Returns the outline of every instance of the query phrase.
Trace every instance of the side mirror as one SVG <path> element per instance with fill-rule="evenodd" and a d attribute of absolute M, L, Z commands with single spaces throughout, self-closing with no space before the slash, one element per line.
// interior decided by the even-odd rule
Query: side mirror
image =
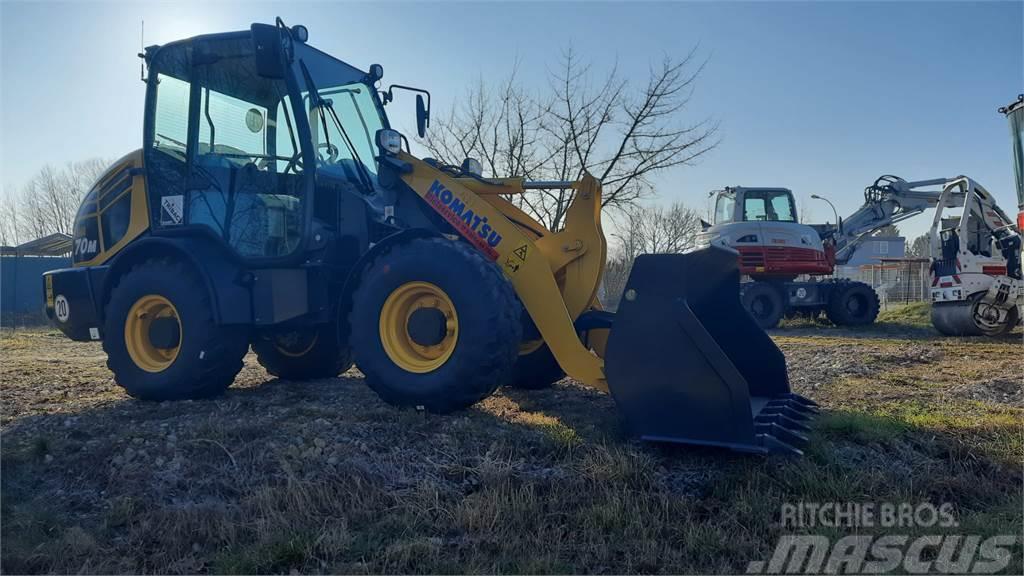
<path fill-rule="evenodd" d="M 430 114 L 429 110 L 426 106 L 423 96 L 417 93 L 416 100 L 416 109 L 417 131 L 420 138 L 424 138 L 428 126 L 429 128 Z"/>
<path fill-rule="evenodd" d="M 254 48 L 254 59 L 256 66 L 257 74 L 264 78 L 279 79 L 284 78 L 287 65 L 283 43 L 284 39 L 279 27 L 262 24 L 252 24 L 251 29 Z"/>

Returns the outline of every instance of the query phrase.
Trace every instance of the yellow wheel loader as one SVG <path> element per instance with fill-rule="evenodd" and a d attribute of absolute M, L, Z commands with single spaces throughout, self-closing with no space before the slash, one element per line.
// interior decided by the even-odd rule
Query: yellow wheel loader
<path fill-rule="evenodd" d="M 117 162 L 89 191 L 75 219 L 73 267 L 44 274 L 47 314 L 64 333 L 75 340 L 101 340 L 116 381 L 136 398 L 159 400 L 213 396 L 230 386 L 250 345 L 268 371 L 286 379 L 331 377 L 357 363 L 367 382 L 386 402 L 443 413 L 468 407 L 504 385 L 542 387 L 565 375 L 614 395 L 631 432 L 650 440 L 723 446 L 743 451 L 798 453 L 814 403 L 790 392 L 783 355 L 739 305 L 736 252 L 716 247 L 684 255 L 645 255 L 637 259 L 617 315 L 602 311 L 596 296 L 605 264 L 606 246 L 600 223 L 601 184 L 588 174 L 575 182 L 529 182 L 519 178 L 485 178 L 473 159 L 455 167 L 410 155 L 406 138 L 391 128 L 385 109 L 397 90 L 417 91 L 417 129 L 422 135 L 429 121 L 429 93 L 400 85 L 380 91 L 381 65 L 362 71 L 309 46 L 304 26 L 287 27 L 279 19 L 275 25 L 253 24 L 249 30 L 201 36 L 144 49 L 148 73 L 142 148 Z M 575 194 L 563 229 L 551 232 L 508 200 L 514 195 L 541 188 L 571 189 Z"/>

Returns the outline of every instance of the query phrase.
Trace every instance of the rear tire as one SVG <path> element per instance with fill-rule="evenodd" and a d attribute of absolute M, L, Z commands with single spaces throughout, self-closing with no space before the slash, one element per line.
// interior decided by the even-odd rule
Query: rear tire
<path fill-rule="evenodd" d="M 215 323 L 214 312 L 206 286 L 188 267 L 174 260 L 162 259 L 146 261 L 135 266 L 117 281 L 106 308 L 104 350 L 108 354 L 107 366 L 114 374 L 115 381 L 133 397 L 154 401 L 203 398 L 221 394 L 229 387 L 242 367 L 242 360 L 248 348 L 247 329 L 243 326 L 222 326 Z M 160 328 L 155 325 L 156 319 L 165 322 Z"/>
<path fill-rule="evenodd" d="M 332 378 L 348 370 L 352 365 L 351 351 L 339 341 L 336 323 L 276 333 L 251 344 L 259 362 L 270 375 L 289 380 L 305 380 L 321 378 Z"/>
<path fill-rule="evenodd" d="M 768 282 L 753 282 L 742 287 L 741 301 L 744 308 L 762 329 L 771 329 L 776 327 L 785 313 L 785 307 L 780 290 Z"/>
<path fill-rule="evenodd" d="M 432 412 L 444 413 L 468 407 L 493 393 L 498 387 L 510 381 L 521 338 L 520 307 L 511 285 L 495 265 L 465 243 L 439 238 L 414 239 L 392 247 L 375 259 L 365 271 L 353 296 L 350 321 L 354 357 L 368 384 L 383 400 L 394 405 L 422 407 Z"/>
<path fill-rule="evenodd" d="M 837 326 L 859 326 L 871 324 L 875 321 L 879 312 L 880 305 L 877 293 L 867 284 L 860 282 L 842 282 L 835 285 L 829 299 L 826 314 L 829 320 Z"/>
<path fill-rule="evenodd" d="M 542 343 L 537 350 L 518 356 L 513 371 L 512 387 L 524 389 L 541 389 L 548 388 L 563 378 L 565 374 L 547 345 Z"/>

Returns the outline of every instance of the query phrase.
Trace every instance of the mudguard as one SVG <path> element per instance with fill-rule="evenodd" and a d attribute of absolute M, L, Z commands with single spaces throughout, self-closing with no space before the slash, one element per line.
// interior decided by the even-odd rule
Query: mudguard
<path fill-rule="evenodd" d="M 783 353 L 742 307 L 739 298 L 739 272 L 736 251 L 714 246 L 685 254 L 640 255 L 635 261 L 607 343 L 605 366 L 609 388 L 632 432 L 645 440 L 718 446 L 754 453 L 781 452 L 801 455 L 800 445 L 806 442 L 807 421 L 817 410 L 815 402 L 791 392 Z"/>

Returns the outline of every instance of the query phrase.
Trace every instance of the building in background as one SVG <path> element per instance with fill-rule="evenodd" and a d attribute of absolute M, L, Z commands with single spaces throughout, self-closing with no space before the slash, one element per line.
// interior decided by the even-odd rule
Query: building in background
<path fill-rule="evenodd" d="M 42 274 L 47 271 L 71 266 L 72 238 L 64 234 L 53 234 L 16 246 L 0 246 L 0 325 L 4 328 L 43 324 L 47 321 L 44 310 Z"/>
<path fill-rule="evenodd" d="M 874 236 L 866 239 L 859 245 L 849 260 L 844 266 L 835 266 L 835 276 L 840 277 L 851 277 L 863 266 L 878 264 L 887 259 L 897 259 L 904 258 L 906 254 L 906 243 L 905 238 L 898 236 Z"/>

